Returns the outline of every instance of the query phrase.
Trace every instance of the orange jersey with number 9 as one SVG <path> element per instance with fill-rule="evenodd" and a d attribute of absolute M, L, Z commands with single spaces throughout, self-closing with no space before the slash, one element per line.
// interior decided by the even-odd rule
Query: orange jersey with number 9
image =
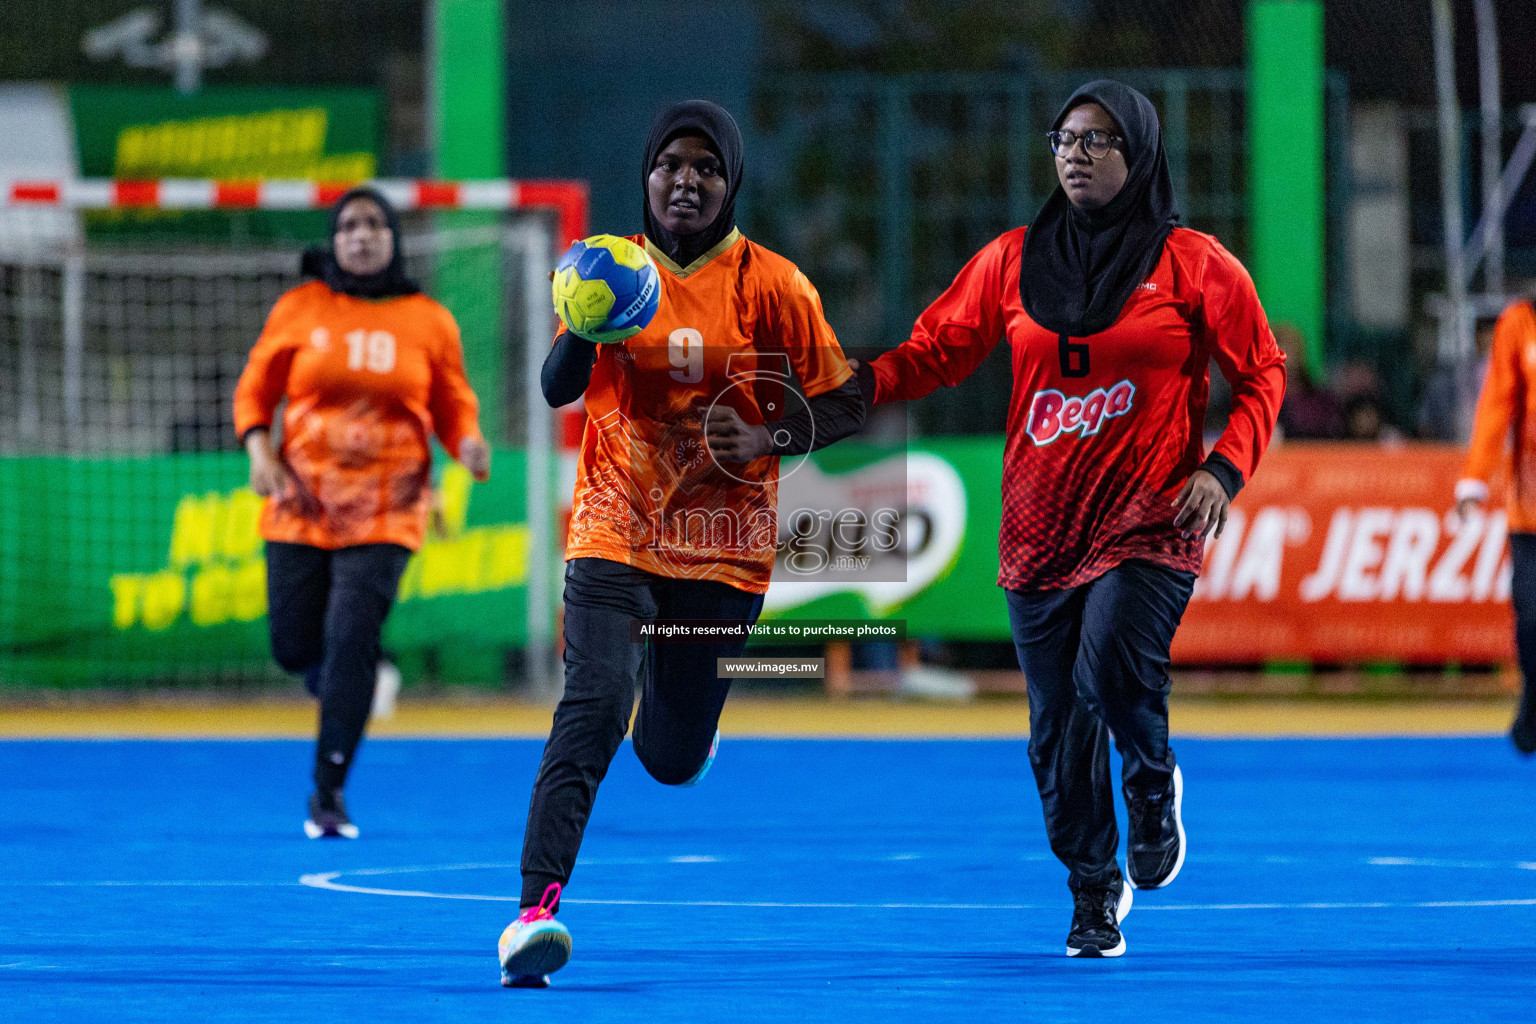
<path fill-rule="evenodd" d="M 775 556 L 779 459 L 769 455 L 745 464 L 718 463 L 705 446 L 703 421 L 711 404 L 729 405 L 748 423 L 768 425 L 804 408 L 803 401 L 841 386 L 852 374 L 811 283 L 792 263 L 734 232 L 685 269 L 644 241 L 661 277 L 662 295 L 658 312 L 646 329 L 622 343 L 600 345 L 585 401 L 588 419 L 578 468 L 566 558 L 595 557 L 620 562 L 670 578 L 709 579 L 757 594 L 767 589 Z"/>
<path fill-rule="evenodd" d="M 280 456 L 297 482 L 289 494 L 267 499 L 260 524 L 263 538 L 331 549 L 369 543 L 396 543 L 415 550 L 421 546 L 429 507 L 431 458 L 429 439 L 434 432 L 455 458 L 464 439 L 479 437 L 478 402 L 465 377 L 459 330 L 449 311 L 423 294 L 368 301 L 334 291 L 314 280 L 287 292 L 275 305 L 236 388 L 235 427 L 242 438 L 251 428 L 270 427 L 278 402 L 286 397 Z"/>

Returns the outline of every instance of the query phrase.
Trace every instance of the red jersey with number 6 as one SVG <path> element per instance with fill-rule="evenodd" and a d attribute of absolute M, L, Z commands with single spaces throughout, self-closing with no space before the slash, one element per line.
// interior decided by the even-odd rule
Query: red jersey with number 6
<path fill-rule="evenodd" d="M 234 405 L 237 432 L 270 426 L 279 401 L 286 398 L 280 455 L 298 484 L 288 496 L 266 500 L 260 526 L 263 538 L 331 549 L 369 543 L 396 543 L 415 550 L 422 544 L 428 510 L 431 461 L 429 438 L 434 432 L 454 458 L 465 438 L 479 437 L 478 402 L 465 377 L 459 330 L 449 311 L 423 294 L 369 301 L 336 292 L 314 280 L 285 293 L 275 305 L 237 386 Z"/>
<path fill-rule="evenodd" d="M 1008 416 L 1003 479 L 999 585 L 1018 590 L 1059 590 L 1089 582 L 1125 560 L 1141 559 L 1178 570 L 1198 572 L 1204 545 L 1173 526 L 1179 489 L 1205 458 L 1202 434 L 1213 358 L 1233 388 L 1231 419 L 1214 448 L 1249 479 L 1272 434 L 1285 388 L 1284 362 L 1245 268 L 1211 236 L 1179 227 L 1169 235 L 1154 273 L 1136 289 L 1112 327 L 1086 338 L 1062 337 L 1037 325 L 1023 309 L 1019 284 L 1024 228 L 996 238 L 963 268 L 951 286 L 921 315 L 908 341 L 873 362 L 877 403 L 914 399 L 963 381 L 1001 339 L 1010 345 L 1014 392 Z"/>

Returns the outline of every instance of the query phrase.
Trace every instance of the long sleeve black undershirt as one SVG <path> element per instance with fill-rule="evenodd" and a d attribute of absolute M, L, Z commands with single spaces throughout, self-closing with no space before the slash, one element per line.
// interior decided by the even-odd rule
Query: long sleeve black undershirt
<path fill-rule="evenodd" d="M 597 352 L 597 344 L 567 331 L 559 335 L 544 362 L 541 373 L 541 387 L 547 403 L 554 409 L 570 404 L 582 396 L 590 382 Z"/>
<path fill-rule="evenodd" d="M 808 399 L 806 408 L 767 426 L 775 443 L 771 453 L 780 456 L 797 456 L 818 450 L 858 432 L 865 422 L 867 408 L 855 378 L 851 378 L 837 388 Z"/>

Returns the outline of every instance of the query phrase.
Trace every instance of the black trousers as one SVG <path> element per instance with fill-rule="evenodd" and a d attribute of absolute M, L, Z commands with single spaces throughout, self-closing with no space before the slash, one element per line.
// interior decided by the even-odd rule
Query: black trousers
<path fill-rule="evenodd" d="M 1115 818 L 1109 754 L 1110 734 L 1123 759 L 1122 785 L 1127 793 L 1154 792 L 1168 785 L 1176 762 L 1168 741 L 1169 648 L 1193 589 L 1194 575 L 1139 561 L 1127 561 L 1089 583 L 1061 591 L 1007 592 L 1011 629 L 1026 684 L 1030 708 L 1029 756 L 1040 794 L 1051 849 L 1069 870 L 1069 885 L 1075 889 L 1119 885 L 1122 877 L 1115 858 L 1119 839 Z"/>
<path fill-rule="evenodd" d="M 306 686 L 320 702 L 315 774 L 316 787 L 335 790 L 343 786 L 368 719 L 381 651 L 381 628 L 396 596 L 399 581 L 412 552 L 396 544 L 368 544 L 329 550 L 301 544 L 270 542 L 266 545 L 269 630 L 274 658 L 284 669 L 304 675 Z"/>
<path fill-rule="evenodd" d="M 1528 722 L 1536 725 L 1536 533 L 1510 533 L 1509 538 L 1513 571 L 1511 596 L 1515 617 L 1517 655 L 1523 678 L 1523 688 L 1519 714 Z"/>
<path fill-rule="evenodd" d="M 713 643 L 638 643 L 631 640 L 631 622 L 673 618 L 756 621 L 764 598 L 718 582 L 671 579 L 608 560 L 580 557 L 567 563 L 564 594 L 565 686 L 533 788 L 521 862 L 523 907 L 536 905 L 549 883 L 569 881 L 599 786 L 628 729 L 638 680 L 642 685 L 640 707 L 633 724 L 633 748 L 646 771 L 663 784 L 677 785 L 691 780 L 706 762 L 730 683 L 717 677 L 716 658 L 741 656 L 745 641 Z"/>

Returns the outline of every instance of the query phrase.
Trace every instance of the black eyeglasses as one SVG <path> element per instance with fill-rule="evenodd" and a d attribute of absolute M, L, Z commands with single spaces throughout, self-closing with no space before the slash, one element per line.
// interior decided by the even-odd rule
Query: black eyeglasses
<path fill-rule="evenodd" d="M 1047 133 L 1052 151 L 1056 156 L 1062 156 L 1069 152 L 1078 141 L 1082 141 L 1086 154 L 1093 159 L 1103 159 L 1118 142 L 1123 141 L 1122 137 L 1104 131 L 1092 130 L 1080 135 L 1069 130 L 1058 130 Z"/>

